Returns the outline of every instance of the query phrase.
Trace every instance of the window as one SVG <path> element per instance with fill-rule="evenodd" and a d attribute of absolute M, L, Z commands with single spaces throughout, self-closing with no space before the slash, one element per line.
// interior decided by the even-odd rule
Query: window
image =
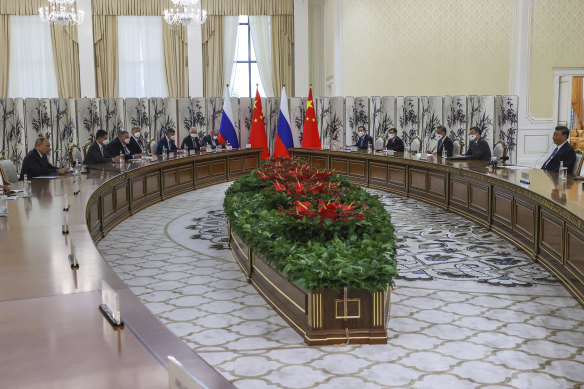
<path fill-rule="evenodd" d="M 164 57 L 162 37 L 162 18 L 158 16 L 118 16 L 118 52 L 119 74 L 119 97 L 125 98 L 130 97 L 136 98 L 147 97 L 167 97 L 168 93 L 164 63 Z"/>
<path fill-rule="evenodd" d="M 9 64 L 9 82 L 8 97 L 35 98 L 58 98 L 58 92 L 51 39 L 50 26 L 40 20 L 39 15 L 29 16 L 16 16 L 10 15 L 9 20 L 10 35 Z"/>
<path fill-rule="evenodd" d="M 239 22 L 237 34 L 237 40 L 231 80 L 232 89 L 231 94 L 235 97 L 255 97 L 256 87 L 257 83 L 261 96 L 266 96 L 260 77 L 252 38 L 250 29 L 249 18 L 246 14 L 239 17 Z"/>

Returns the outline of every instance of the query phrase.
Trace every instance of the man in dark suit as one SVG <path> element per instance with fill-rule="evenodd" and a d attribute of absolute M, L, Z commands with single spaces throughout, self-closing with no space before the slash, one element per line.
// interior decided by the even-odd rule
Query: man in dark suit
<path fill-rule="evenodd" d="M 570 133 L 569 129 L 564 126 L 556 126 L 553 136 L 553 142 L 557 146 L 550 156 L 543 165 L 541 169 L 554 172 L 559 172 L 560 162 L 563 162 L 563 166 L 567 168 L 567 172 L 571 174 L 576 158 L 575 151 L 568 141 Z"/>
<path fill-rule="evenodd" d="M 225 148 L 225 145 L 221 145 L 218 140 L 218 133 L 215 131 L 210 134 L 208 134 L 204 137 L 203 138 L 201 142 L 201 147 L 205 147 L 205 149 L 209 146 L 213 149 L 214 149 L 219 146 L 221 146 L 221 148 Z"/>
<path fill-rule="evenodd" d="M 360 149 L 368 149 L 368 145 L 371 145 L 372 149 L 373 147 L 373 138 L 369 135 L 366 133 L 365 128 L 364 126 L 359 126 L 358 129 L 358 135 L 359 137 L 355 146 L 356 146 Z"/>
<path fill-rule="evenodd" d="M 125 160 L 132 159 L 141 158 L 141 153 L 136 154 L 132 154 L 128 146 L 129 146 L 131 139 L 130 134 L 126 131 L 119 131 L 116 139 L 115 139 L 107 145 L 107 150 L 111 156 L 118 156 L 121 154 L 123 155 Z"/>
<path fill-rule="evenodd" d="M 110 162 L 118 162 L 120 158 L 119 155 L 113 156 L 110 154 L 106 146 L 109 144 L 109 141 L 107 132 L 103 130 L 98 130 L 96 133 L 96 140 L 90 145 L 88 149 L 83 163 L 87 165 Z"/>
<path fill-rule="evenodd" d="M 166 148 L 167 152 L 177 154 L 183 151 L 179 151 L 176 145 L 176 131 L 173 129 L 167 129 L 164 136 L 158 141 L 157 150 L 156 155 L 163 155 L 163 149 Z"/>
<path fill-rule="evenodd" d="M 466 153 L 462 156 L 457 157 L 460 159 L 479 160 L 486 161 L 490 161 L 491 157 L 491 151 L 489 146 L 486 140 L 482 136 L 482 130 L 477 127 L 471 127 L 469 138 L 470 142 L 469 147 Z"/>
<path fill-rule="evenodd" d="M 141 129 L 138 127 L 133 127 L 131 131 L 132 133 L 132 137 L 131 135 L 129 143 L 127 146 L 131 154 L 135 155 L 135 158 L 139 158 L 138 154 L 142 154 L 147 152 L 145 151 L 141 145 Z"/>
<path fill-rule="evenodd" d="M 29 179 L 34 177 L 61 174 L 65 174 L 69 171 L 69 167 L 58 168 L 50 164 L 47 156 L 51 150 L 51 145 L 49 140 L 43 137 L 39 137 L 35 142 L 35 148 L 28 153 L 23 160 L 21 172 L 19 180 L 23 180 L 25 174 Z"/>
<path fill-rule="evenodd" d="M 201 147 L 201 145 L 197 136 L 197 130 L 194 126 L 189 130 L 189 134 L 183 139 L 181 146 L 181 149 L 185 150 L 185 146 L 187 147 L 189 151 L 192 150 L 199 151 Z"/>
<path fill-rule="evenodd" d="M 436 153 L 440 156 L 442 155 L 444 149 L 445 149 L 448 157 L 452 157 L 453 155 L 454 146 L 453 142 L 451 138 L 447 136 L 447 129 L 443 126 L 438 126 L 436 129 L 436 138 L 438 142 Z"/>
<path fill-rule="evenodd" d="M 391 128 L 388 132 L 388 140 L 386 146 L 386 150 L 391 150 L 395 152 L 404 152 L 404 143 L 402 139 L 397 136 L 397 131 L 395 128 Z"/>

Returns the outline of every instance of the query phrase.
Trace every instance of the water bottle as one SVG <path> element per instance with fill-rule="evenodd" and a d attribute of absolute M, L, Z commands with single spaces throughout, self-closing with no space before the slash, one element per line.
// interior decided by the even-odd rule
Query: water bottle
<path fill-rule="evenodd" d="M 369 142 L 368 144 L 367 149 L 368 154 L 372 154 L 372 146 Z"/>
<path fill-rule="evenodd" d="M 3 189 L 0 188 L 0 217 L 4 217 L 8 216 L 7 198 L 5 194 L 4 193 Z"/>
<path fill-rule="evenodd" d="M 447 151 L 445 147 L 443 147 L 442 153 L 442 157 L 443 161 L 446 161 L 447 157 Z"/>
<path fill-rule="evenodd" d="M 168 150 L 166 146 L 163 146 L 162 154 L 162 158 L 163 160 L 167 160 L 168 158 Z"/>
<path fill-rule="evenodd" d="M 30 194 L 30 183 L 28 180 L 27 174 L 24 174 L 23 179 L 23 196 L 24 198 L 28 198 L 31 197 Z"/>
<path fill-rule="evenodd" d="M 81 168 L 80 164 L 78 160 L 75 160 L 74 170 L 74 174 L 75 176 L 79 176 L 81 173 Z"/>
<path fill-rule="evenodd" d="M 559 174 L 559 180 L 566 180 L 567 178 L 567 169 L 568 168 L 564 167 L 563 161 L 560 161 Z"/>

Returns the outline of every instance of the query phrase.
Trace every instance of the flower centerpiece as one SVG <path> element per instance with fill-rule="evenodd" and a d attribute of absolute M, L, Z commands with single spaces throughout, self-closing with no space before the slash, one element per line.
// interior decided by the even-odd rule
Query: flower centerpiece
<path fill-rule="evenodd" d="M 330 306 L 331 314 L 345 324 L 334 327 L 345 332 L 346 338 L 349 318 L 364 318 L 363 308 L 368 304 L 361 300 L 363 293 L 373 296 L 378 294 L 375 320 L 368 320 L 385 330 L 390 287 L 396 274 L 395 248 L 396 239 L 391 218 L 377 197 L 330 170 L 318 169 L 296 159 L 270 160 L 262 164 L 252 173 L 238 179 L 226 191 L 224 206 L 230 224 L 230 236 L 235 239 L 234 253 L 252 283 L 272 305 L 278 305 L 276 300 L 293 301 L 290 314 L 282 316 L 290 322 L 294 309 L 303 311 L 311 321 L 318 313 L 326 316 L 326 305 L 322 305 L 322 312 L 314 311 L 318 301 L 310 301 L 315 294 L 326 297 L 328 290 L 333 301 Z M 304 307 L 299 294 L 296 302 L 290 288 L 279 286 L 273 278 L 278 278 L 278 283 L 286 280 L 309 300 Z M 301 328 L 308 343 L 314 338 L 314 328 Z M 262 282 L 276 287 L 271 296 L 258 284 Z M 257 277 L 254 279 L 254 265 L 257 267 L 258 259 L 267 265 L 263 270 L 256 269 Z M 309 331 L 313 338 L 307 339 Z M 355 293 L 361 297 L 349 296 Z"/>

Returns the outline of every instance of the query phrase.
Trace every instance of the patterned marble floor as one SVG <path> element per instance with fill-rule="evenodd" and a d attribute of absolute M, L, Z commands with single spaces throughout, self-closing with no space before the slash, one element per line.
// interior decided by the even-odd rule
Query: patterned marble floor
<path fill-rule="evenodd" d="M 274 312 L 245 280 L 225 243 L 226 224 L 222 208 L 223 193 L 229 184 L 221 184 L 179 196 L 144 210 L 117 226 L 98 246 L 106 261 L 155 315 L 199 354 L 239 388 L 530 388 L 579 388 L 584 386 L 584 310 L 549 274 L 509 243 L 476 224 L 432 206 L 398 196 L 378 192 L 392 215 L 399 239 L 399 278 L 393 291 L 387 345 L 352 345 L 336 347 L 307 347 L 299 336 Z"/>

